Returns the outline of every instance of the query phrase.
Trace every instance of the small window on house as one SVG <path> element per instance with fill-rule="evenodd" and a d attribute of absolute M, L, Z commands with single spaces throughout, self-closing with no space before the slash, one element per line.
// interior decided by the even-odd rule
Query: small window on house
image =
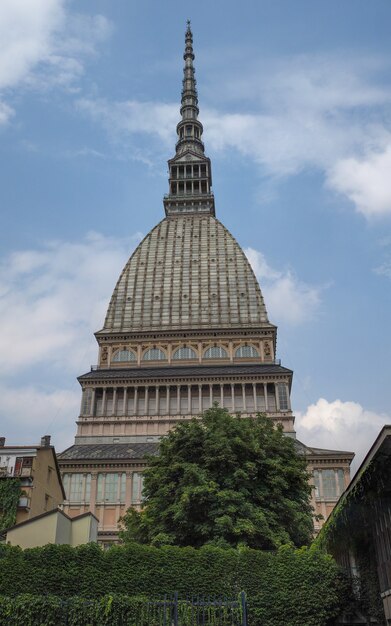
<path fill-rule="evenodd" d="M 143 360 L 149 361 L 158 360 L 166 360 L 166 356 L 164 352 L 161 349 L 157 348 L 151 348 L 146 351 L 143 356 Z"/>
<path fill-rule="evenodd" d="M 207 349 L 204 354 L 204 358 L 207 359 L 221 359 L 228 358 L 228 355 L 226 351 L 223 347 L 219 346 L 214 346 Z"/>
<path fill-rule="evenodd" d="M 132 351 L 125 349 L 121 350 L 118 350 L 114 355 L 112 361 L 115 362 L 123 362 L 136 361 L 136 356 Z"/>

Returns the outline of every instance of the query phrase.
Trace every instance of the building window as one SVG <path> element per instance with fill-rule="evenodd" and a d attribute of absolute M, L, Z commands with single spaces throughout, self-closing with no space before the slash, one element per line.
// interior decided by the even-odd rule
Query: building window
<path fill-rule="evenodd" d="M 66 499 L 71 502 L 89 502 L 90 498 L 91 480 L 91 474 L 73 473 L 65 473 L 62 477 L 63 484 L 66 495 Z"/>
<path fill-rule="evenodd" d="M 143 360 L 151 361 L 158 360 L 166 360 L 166 356 L 164 352 L 161 349 L 157 348 L 151 348 L 146 351 L 143 356 Z"/>
<path fill-rule="evenodd" d="M 281 411 L 285 411 L 289 409 L 287 387 L 285 383 L 282 383 L 277 385 L 279 404 L 279 408 Z"/>
<path fill-rule="evenodd" d="M 185 360 L 196 359 L 197 357 L 195 352 L 192 348 L 188 347 L 181 347 L 176 350 L 173 354 L 173 360 Z"/>
<path fill-rule="evenodd" d="M 99 473 L 97 477 L 97 502 L 118 503 L 116 502 L 125 503 L 126 487 L 126 473 Z"/>
<path fill-rule="evenodd" d="M 115 362 L 121 362 L 136 361 L 136 356 L 132 351 L 125 349 L 121 349 L 123 350 L 118 350 L 114 355 L 112 361 Z"/>
<path fill-rule="evenodd" d="M 320 497 L 320 479 L 319 472 L 318 470 L 314 470 L 313 474 L 314 478 L 315 493 L 315 497 L 317 498 Z"/>
<path fill-rule="evenodd" d="M 228 355 L 226 351 L 223 347 L 219 346 L 214 346 L 207 349 L 204 354 L 204 358 L 207 359 L 220 359 L 228 358 Z"/>
<path fill-rule="evenodd" d="M 143 479 L 143 475 L 138 472 L 133 472 L 132 477 L 132 487 L 131 504 L 140 504 L 142 500 Z"/>
<path fill-rule="evenodd" d="M 254 358 L 259 356 L 258 352 L 257 351 L 253 346 L 247 345 L 243 345 L 238 348 L 235 353 L 235 357 L 240 358 L 244 358 L 249 357 Z"/>
<path fill-rule="evenodd" d="M 335 500 L 345 491 L 344 474 L 344 470 L 340 468 L 338 469 L 332 469 L 314 470 L 313 474 L 314 478 L 315 492 L 315 498 L 322 498 L 326 500 Z"/>

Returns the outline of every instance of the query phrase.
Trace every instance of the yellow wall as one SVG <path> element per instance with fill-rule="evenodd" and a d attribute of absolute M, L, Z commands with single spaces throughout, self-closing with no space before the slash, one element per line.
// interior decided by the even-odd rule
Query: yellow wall
<path fill-rule="evenodd" d="M 54 513 L 51 515 L 43 517 L 36 521 L 28 524 L 24 524 L 20 527 L 16 526 L 7 532 L 7 543 L 13 545 L 17 545 L 24 549 L 29 548 L 46 545 L 48 543 L 55 543 L 57 526 L 57 514 Z"/>
<path fill-rule="evenodd" d="M 24 549 L 33 547 L 42 546 L 49 543 L 62 544 L 67 544 L 75 546 L 97 540 L 97 529 L 98 521 L 91 515 L 78 519 L 70 519 L 59 510 L 55 510 L 50 514 L 31 521 L 28 523 L 14 527 L 7 532 L 7 537 L 6 541 L 12 545 L 17 545 Z"/>

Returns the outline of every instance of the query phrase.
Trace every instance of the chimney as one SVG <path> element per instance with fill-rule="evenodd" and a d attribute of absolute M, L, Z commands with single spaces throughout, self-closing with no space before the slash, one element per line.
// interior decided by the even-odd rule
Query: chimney
<path fill-rule="evenodd" d="M 5 444 L 6 438 L 4 437 L 0 437 L 0 448 L 5 446 Z"/>
<path fill-rule="evenodd" d="M 50 447 L 50 443 L 51 437 L 50 435 L 46 435 L 42 437 L 41 438 L 41 447 Z"/>

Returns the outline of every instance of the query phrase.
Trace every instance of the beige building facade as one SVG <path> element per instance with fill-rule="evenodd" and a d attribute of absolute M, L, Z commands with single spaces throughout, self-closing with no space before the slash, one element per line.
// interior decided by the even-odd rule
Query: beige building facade
<path fill-rule="evenodd" d="M 156 453 L 159 439 L 178 423 L 196 416 L 216 402 L 233 413 L 251 417 L 261 411 L 282 425 L 287 435 L 295 438 L 294 419 L 290 399 L 293 371 L 282 366 L 276 355 L 277 328 L 269 321 L 261 290 L 250 264 L 239 244 L 216 217 L 210 159 L 205 155 L 194 75 L 192 33 L 188 25 L 185 42 L 183 86 L 175 156 L 169 160 L 169 192 L 164 198 L 165 218 L 150 231 L 131 256 L 120 276 L 110 301 L 103 329 L 96 333 L 99 349 L 98 364 L 78 379 L 82 388 L 82 400 L 74 445 L 59 456 L 67 496 L 65 509 L 70 516 L 91 510 L 99 519 L 99 540 L 104 543 L 117 540 L 117 521 L 129 506 L 141 506 L 142 473 L 146 466 L 146 456 Z M 298 442 L 298 450 L 307 456 L 314 483 L 314 505 L 316 512 L 326 517 L 349 479 L 351 453 L 309 448 Z"/>
<path fill-rule="evenodd" d="M 65 493 L 54 447 L 50 443 L 50 436 L 47 435 L 41 438 L 40 445 L 22 446 L 12 446 L 6 445 L 5 437 L 0 437 L 0 481 L 18 478 L 21 492 L 17 510 L 16 523 L 18 524 L 43 513 L 57 508 L 65 500 Z"/>

